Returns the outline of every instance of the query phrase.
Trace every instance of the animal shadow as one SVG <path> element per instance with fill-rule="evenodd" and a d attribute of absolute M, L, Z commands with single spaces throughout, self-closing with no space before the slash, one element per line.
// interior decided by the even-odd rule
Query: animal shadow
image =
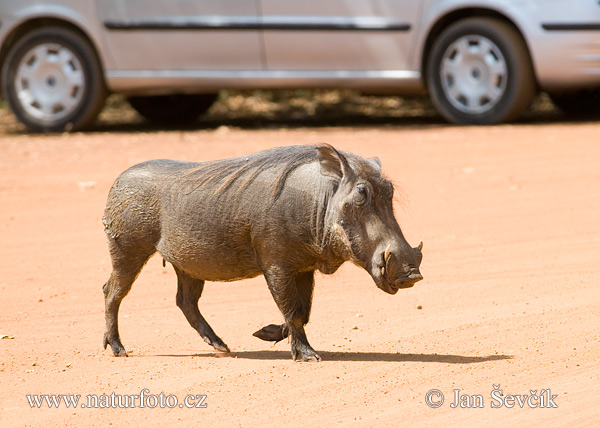
<path fill-rule="evenodd" d="M 318 351 L 324 361 L 343 361 L 372 362 L 414 362 L 435 363 L 458 364 L 472 364 L 492 361 L 513 359 L 512 355 L 498 354 L 483 356 L 471 356 L 444 354 L 391 353 L 377 352 L 340 352 Z M 270 350 L 260 350 L 258 351 L 239 351 L 226 354 L 210 352 L 191 354 L 183 354 L 155 355 L 161 357 L 212 357 L 216 356 L 221 357 L 235 358 L 253 360 L 290 360 L 291 356 L 289 351 Z"/>

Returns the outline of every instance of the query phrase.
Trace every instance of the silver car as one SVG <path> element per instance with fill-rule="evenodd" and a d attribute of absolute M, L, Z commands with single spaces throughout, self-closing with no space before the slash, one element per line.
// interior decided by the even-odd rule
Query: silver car
<path fill-rule="evenodd" d="M 402 94 L 428 92 L 437 110 L 448 120 L 455 123 L 488 124 L 512 120 L 528 106 L 536 92 L 546 90 L 565 111 L 600 110 L 600 5 L 598 0 L 182 0 L 3 0 L 0 4 L 0 55 L 2 92 L 14 114 L 32 131 L 82 130 L 94 122 L 109 92 L 127 94 L 131 103 L 144 117 L 166 123 L 192 121 L 209 108 L 220 89 L 346 88 Z"/>

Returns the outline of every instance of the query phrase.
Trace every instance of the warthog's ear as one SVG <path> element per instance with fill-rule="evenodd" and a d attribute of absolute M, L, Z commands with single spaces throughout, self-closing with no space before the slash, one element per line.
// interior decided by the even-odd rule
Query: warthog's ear
<path fill-rule="evenodd" d="M 377 157 L 373 158 L 368 159 L 368 160 L 375 169 L 375 170 L 381 174 L 381 162 L 379 158 Z"/>
<path fill-rule="evenodd" d="M 342 178 L 351 171 L 347 160 L 345 157 L 329 144 L 323 144 L 316 147 L 317 155 L 320 163 L 321 171 L 323 175 L 341 179 Z"/>

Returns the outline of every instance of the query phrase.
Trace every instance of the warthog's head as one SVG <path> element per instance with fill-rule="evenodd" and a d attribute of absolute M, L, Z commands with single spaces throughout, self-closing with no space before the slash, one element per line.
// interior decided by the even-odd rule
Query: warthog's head
<path fill-rule="evenodd" d="M 395 294 L 399 289 L 411 287 L 423 278 L 419 270 L 422 257 L 422 242 L 413 249 L 405 239 L 393 213 L 393 199 L 394 187 L 390 181 L 382 177 L 379 159 L 365 159 L 348 154 L 347 156 L 328 145 L 317 146 L 318 156 L 322 174 L 339 180 L 338 187 L 330 201 L 326 222 L 337 248 L 343 255 L 345 259 L 350 260 L 368 271 L 379 288 L 388 293 Z"/>

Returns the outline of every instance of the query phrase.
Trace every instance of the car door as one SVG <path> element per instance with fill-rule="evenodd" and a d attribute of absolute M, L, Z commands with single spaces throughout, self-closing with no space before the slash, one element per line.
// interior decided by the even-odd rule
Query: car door
<path fill-rule="evenodd" d="M 258 17 L 258 0 L 97 0 L 97 7 L 101 24 L 104 28 L 105 40 L 112 58 L 112 68 L 120 70 L 169 71 L 174 73 L 195 70 L 260 70 L 263 66 L 259 40 L 259 31 L 256 25 Z"/>
<path fill-rule="evenodd" d="M 264 44 L 268 70 L 329 71 L 406 70 L 409 66 L 417 20 L 422 0 L 261 0 Z"/>

